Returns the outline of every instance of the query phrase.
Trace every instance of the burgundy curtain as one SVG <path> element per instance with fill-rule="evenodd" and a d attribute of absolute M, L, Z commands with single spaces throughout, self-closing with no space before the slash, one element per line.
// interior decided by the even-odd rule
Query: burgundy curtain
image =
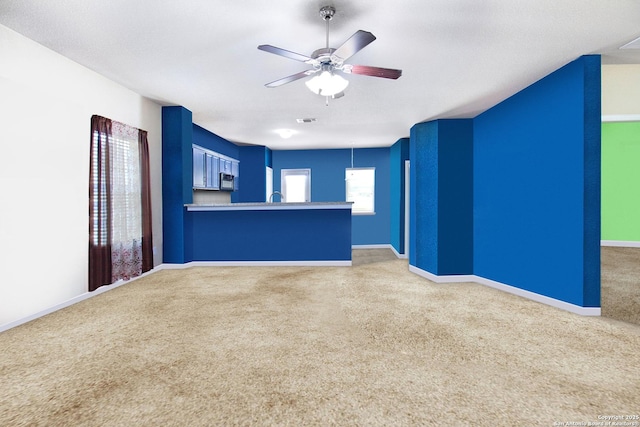
<path fill-rule="evenodd" d="M 114 225 L 113 218 L 112 190 L 111 181 L 113 171 L 110 163 L 111 155 L 111 145 L 114 141 L 113 132 L 113 122 L 109 119 L 94 115 L 91 120 L 91 159 L 89 200 L 90 204 L 89 211 L 90 218 L 89 233 L 89 291 L 93 291 L 101 286 L 113 283 L 114 264 L 112 234 Z M 138 139 L 138 148 L 140 163 L 141 220 L 142 260 L 142 273 L 153 269 L 153 250 L 149 159 L 147 132 L 142 130 L 126 127 L 133 131 L 137 131 Z M 116 127 L 121 128 L 122 124 L 116 123 Z"/>
<path fill-rule="evenodd" d="M 152 229 L 152 216 L 151 199 L 149 162 L 149 154 L 148 147 L 147 132 L 141 130 L 138 137 L 141 174 L 142 218 L 142 272 L 150 271 L 153 267 L 153 252 Z"/>
<path fill-rule="evenodd" d="M 89 226 L 89 291 L 93 291 L 103 285 L 111 283 L 112 271 L 111 242 L 111 229 L 112 225 L 111 216 L 110 179 L 110 160 L 108 139 L 112 132 L 112 123 L 109 119 L 94 115 L 91 120 L 91 162 L 89 196 Z"/>

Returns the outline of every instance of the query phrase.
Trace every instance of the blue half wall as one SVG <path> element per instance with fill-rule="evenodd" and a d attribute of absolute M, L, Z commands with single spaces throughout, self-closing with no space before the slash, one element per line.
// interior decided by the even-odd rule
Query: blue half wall
<path fill-rule="evenodd" d="M 600 307 L 600 56 L 584 56 L 572 62 L 501 103 L 474 119 L 474 271 L 475 275 L 583 307 Z"/>

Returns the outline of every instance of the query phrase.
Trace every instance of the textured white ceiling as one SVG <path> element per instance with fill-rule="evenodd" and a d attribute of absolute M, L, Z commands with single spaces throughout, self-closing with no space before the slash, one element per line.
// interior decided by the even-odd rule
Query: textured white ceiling
<path fill-rule="evenodd" d="M 389 146 L 402 137 L 407 137 L 412 124 L 436 118 L 472 117 L 583 54 L 602 53 L 604 63 L 638 62 L 639 51 L 616 49 L 640 35 L 640 0 L 399 0 L 384 2 L 365 0 L 272 0 L 217 1 L 213 0 L 109 0 L 1 0 L 0 23 L 125 86 L 164 105 L 181 105 L 191 110 L 196 124 L 236 143 L 265 145 L 275 149 L 363 147 Z M 351 58 L 347 63 L 402 69 L 404 74 L 397 81 L 356 75 L 345 75 L 350 82 L 344 97 L 325 104 L 325 99 L 310 92 L 301 80 L 273 89 L 264 88 L 264 84 L 309 68 L 306 64 L 257 50 L 259 44 L 269 44 L 307 55 L 325 45 L 325 25 L 317 11 L 326 4 L 338 9 L 331 23 L 331 47 L 337 47 L 359 29 L 372 32 L 378 39 Z M 283 140 L 275 131 L 282 128 L 295 130 L 293 137 Z M 298 124 L 296 118 L 316 117 L 315 123 Z"/>

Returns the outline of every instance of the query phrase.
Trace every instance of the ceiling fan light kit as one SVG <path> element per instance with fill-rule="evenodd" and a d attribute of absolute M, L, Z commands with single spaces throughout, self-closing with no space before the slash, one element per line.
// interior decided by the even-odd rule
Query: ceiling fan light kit
<path fill-rule="evenodd" d="M 326 23 L 326 47 L 314 51 L 311 56 L 307 56 L 269 45 L 259 45 L 258 49 L 311 65 L 314 68 L 265 84 L 269 88 L 274 88 L 313 75 L 314 77 L 307 81 L 306 85 L 313 93 L 325 97 L 339 98 L 344 95 L 344 91 L 350 83 L 336 72 L 394 79 L 399 78 L 403 74 L 401 70 L 359 65 L 345 64 L 347 60 L 376 39 L 372 33 L 360 30 L 355 33 L 345 42 L 338 49 L 329 48 L 329 22 L 335 14 L 335 9 L 331 6 L 325 6 L 320 9 L 320 15 Z"/>
<path fill-rule="evenodd" d="M 345 90 L 349 84 L 349 81 L 340 76 L 329 71 L 322 71 L 320 75 L 315 76 L 311 79 L 305 82 L 306 86 L 315 94 L 323 96 L 333 96 Z"/>

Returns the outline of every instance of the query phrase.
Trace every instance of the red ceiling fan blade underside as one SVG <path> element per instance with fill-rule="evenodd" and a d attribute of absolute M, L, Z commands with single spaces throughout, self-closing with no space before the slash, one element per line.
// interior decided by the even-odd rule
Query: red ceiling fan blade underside
<path fill-rule="evenodd" d="M 375 77 L 379 77 L 391 79 L 398 79 L 402 74 L 402 70 L 376 67 L 359 65 L 345 65 L 342 71 L 346 73 L 362 75 Z"/>

